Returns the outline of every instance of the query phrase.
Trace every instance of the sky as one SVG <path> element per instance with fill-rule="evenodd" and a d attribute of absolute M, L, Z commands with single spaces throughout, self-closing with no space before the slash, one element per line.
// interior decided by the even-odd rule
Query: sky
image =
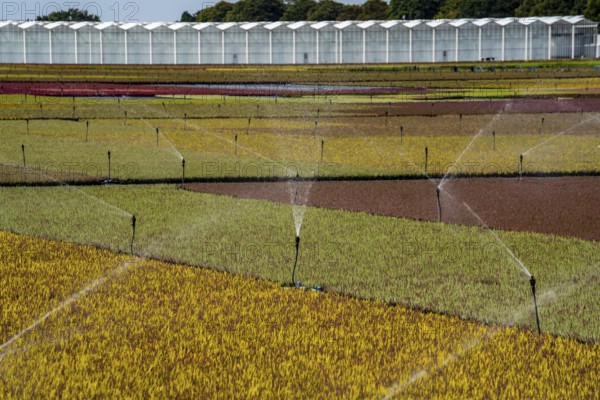
<path fill-rule="evenodd" d="M 149 22 L 161 21 L 166 22 L 171 22 L 179 20 L 183 11 L 187 10 L 192 13 L 215 4 L 219 0 L 172 0 L 168 1 L 160 0 L 86 0 L 74 1 L 64 0 L 48 1 L 44 0 L 40 1 L 23 0 L 7 1 L 2 0 L 0 20 L 33 20 L 39 15 L 46 15 L 55 11 L 65 11 L 71 8 L 78 8 L 100 16 L 102 21 Z M 362 3 L 362 0 L 343 0 L 342 3 Z"/>

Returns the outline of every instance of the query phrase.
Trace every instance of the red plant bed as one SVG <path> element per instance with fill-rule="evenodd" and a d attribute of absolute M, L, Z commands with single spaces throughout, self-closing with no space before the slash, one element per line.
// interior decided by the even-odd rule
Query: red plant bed
<path fill-rule="evenodd" d="M 558 178 L 525 178 L 520 181 L 516 178 L 488 178 L 458 179 L 447 181 L 441 193 L 442 222 L 469 225 L 482 225 L 482 221 L 490 227 L 518 231 L 530 231 L 576 237 L 591 240 L 600 240 L 600 214 L 597 209 L 600 202 L 600 177 L 562 177 Z M 366 212 L 376 214 L 433 221 L 437 221 L 436 182 L 427 180 L 399 180 L 395 181 L 321 181 L 310 183 L 302 182 L 298 193 L 308 192 L 306 204 L 313 206 Z M 267 183 L 196 183 L 184 185 L 188 190 L 239 197 L 263 199 L 291 204 L 290 193 L 294 193 L 290 186 L 296 183 L 271 182 Z M 467 209 L 463 202 L 469 205 L 481 220 Z"/>

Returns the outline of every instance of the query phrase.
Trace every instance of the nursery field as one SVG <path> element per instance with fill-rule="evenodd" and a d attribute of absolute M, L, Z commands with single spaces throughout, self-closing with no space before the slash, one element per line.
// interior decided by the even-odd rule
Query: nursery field
<path fill-rule="evenodd" d="M 198 179 L 242 179 L 247 178 L 280 179 L 298 176 L 308 178 L 433 176 L 456 175 L 524 175 L 598 173 L 600 169 L 600 143 L 598 135 L 600 100 L 590 99 L 581 100 L 403 103 L 344 103 L 308 98 L 277 100 L 261 98 L 242 98 L 225 100 L 221 98 L 177 100 L 151 99 L 99 99 L 86 101 L 79 99 L 72 105 L 68 98 L 53 103 L 50 98 L 35 99 L 9 95 L 0 112 L 0 160 L 2 164 L 1 183 L 83 182 L 111 180 L 140 182 L 161 180 L 171 182 Z"/>
<path fill-rule="evenodd" d="M 600 325 L 600 215 L 600 70 L 593 61 L 473 65 L 175 68 L 0 66 L 0 398 L 132 397 L 163 398 L 598 398 Z"/>
<path fill-rule="evenodd" d="M 0 393 L 3 398 L 130 396 L 150 398 L 180 397 L 191 398 L 225 397 L 234 398 L 420 398 L 427 396 L 453 398 L 487 398 L 501 394 L 522 398 L 597 398 L 598 392 L 600 346 L 494 325 L 484 325 L 448 317 L 332 294 L 284 289 L 273 283 L 209 270 L 192 268 L 139 258 L 120 256 L 103 250 L 0 232 L 2 287 L 2 330 L 0 334 Z"/>

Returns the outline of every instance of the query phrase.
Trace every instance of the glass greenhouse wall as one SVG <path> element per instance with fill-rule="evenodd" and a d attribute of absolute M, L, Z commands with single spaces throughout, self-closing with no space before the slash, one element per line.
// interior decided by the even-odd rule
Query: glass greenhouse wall
<path fill-rule="evenodd" d="M 597 41 L 597 23 L 580 16 L 562 17 L 393 21 L 212 23 L 152 23 L 28 22 L 8 21 L 0 22 L 0 63 L 81 64 L 299 64 L 449 62 L 492 60 L 497 61 L 590 58 L 596 57 Z"/>

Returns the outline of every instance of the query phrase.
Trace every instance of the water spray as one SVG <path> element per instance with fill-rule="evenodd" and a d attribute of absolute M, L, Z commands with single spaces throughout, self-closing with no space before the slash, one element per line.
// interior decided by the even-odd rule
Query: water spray
<path fill-rule="evenodd" d="M 437 206 L 438 210 L 438 222 L 442 222 L 442 212 L 440 198 L 440 186 L 436 187 Z"/>
<path fill-rule="evenodd" d="M 296 286 L 295 275 L 297 264 L 299 251 L 300 237 L 297 235 L 295 239 L 295 259 L 292 274 L 292 278 L 291 283 L 292 281 L 292 286 Z"/>
<path fill-rule="evenodd" d="M 26 168 L 26 160 L 25 147 L 23 143 L 21 147 L 22 149 L 23 164 L 23 168 Z"/>
<path fill-rule="evenodd" d="M 109 149 L 108 154 L 108 181 L 112 180 L 111 179 L 111 152 Z"/>
<path fill-rule="evenodd" d="M 185 179 L 185 159 L 182 158 L 182 184 L 184 183 Z"/>
<path fill-rule="evenodd" d="M 135 237 L 136 223 L 136 218 L 135 213 L 132 217 L 131 221 L 132 223 L 132 235 L 130 249 L 131 254 L 133 255 L 133 250 Z"/>
<path fill-rule="evenodd" d="M 426 145 L 425 150 L 425 164 L 424 171 L 427 176 L 428 164 L 428 148 Z"/>
<path fill-rule="evenodd" d="M 523 154 L 521 153 L 519 157 L 519 180 L 523 179 L 522 178 L 523 170 Z"/>
<path fill-rule="evenodd" d="M 536 281 L 534 276 L 532 275 L 530 279 L 530 283 L 533 297 L 536 322 L 538 333 L 539 334 L 541 334 L 538 311 L 536 295 Z"/>

